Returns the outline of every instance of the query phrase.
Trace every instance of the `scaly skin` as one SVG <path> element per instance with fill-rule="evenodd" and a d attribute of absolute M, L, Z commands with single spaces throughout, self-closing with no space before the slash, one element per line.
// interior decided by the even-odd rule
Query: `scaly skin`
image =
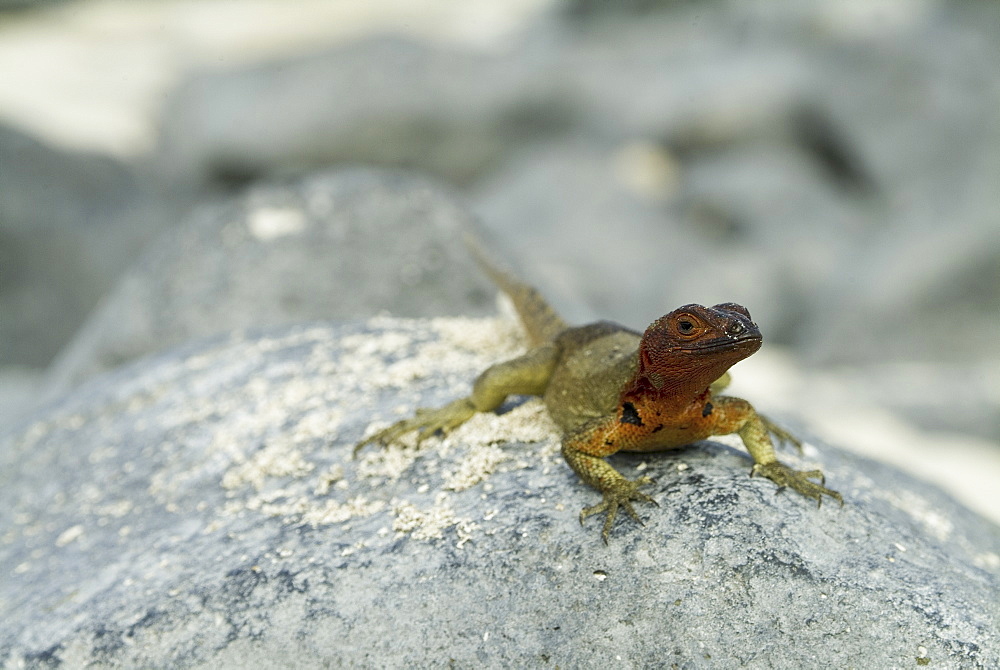
<path fill-rule="evenodd" d="M 589 515 L 605 513 L 602 536 L 606 544 L 619 508 L 641 523 L 631 501 L 656 502 L 638 489 L 652 481 L 645 477 L 629 481 L 604 459 L 619 451 L 647 452 L 677 448 L 714 435 L 738 433 L 754 461 L 751 475 L 759 474 L 820 503 L 824 494 L 842 502 L 841 494 L 825 487 L 821 471 L 795 471 L 777 460 L 770 435 L 801 448 L 799 440 L 757 413 L 746 400 L 717 394 L 729 383 L 728 368 L 760 349 L 762 338 L 745 307 L 731 303 L 707 307 L 690 303 L 653 322 L 642 335 L 607 321 L 570 329 L 534 290 L 482 260 L 491 276 L 512 299 L 536 346 L 521 357 L 489 367 L 476 380 L 471 395 L 434 410 L 418 410 L 415 416 L 398 422 L 357 444 L 355 451 L 370 443 L 390 444 L 406 433 L 416 432 L 418 443 L 436 432 L 449 432 L 476 413 L 496 410 L 510 394 L 539 395 L 563 433 L 562 454 L 582 480 L 603 494 L 603 502 L 580 511 L 581 524 Z"/>

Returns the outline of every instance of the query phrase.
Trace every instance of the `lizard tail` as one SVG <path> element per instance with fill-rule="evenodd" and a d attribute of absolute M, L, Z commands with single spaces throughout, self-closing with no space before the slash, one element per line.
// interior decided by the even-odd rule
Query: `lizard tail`
<path fill-rule="evenodd" d="M 532 346 L 538 346 L 554 340 L 560 333 L 568 328 L 568 324 L 562 319 L 536 289 L 522 281 L 513 274 L 498 267 L 484 250 L 483 246 L 475 236 L 469 233 L 464 237 L 466 245 L 479 265 L 495 284 L 510 298 L 519 317 L 527 333 Z"/>

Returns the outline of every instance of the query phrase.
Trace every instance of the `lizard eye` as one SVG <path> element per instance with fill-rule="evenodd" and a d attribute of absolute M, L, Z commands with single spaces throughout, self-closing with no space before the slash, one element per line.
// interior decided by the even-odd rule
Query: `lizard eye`
<path fill-rule="evenodd" d="M 701 324 L 699 320 L 689 315 L 686 314 L 679 317 L 675 323 L 677 332 L 683 337 L 693 337 L 699 334 L 701 330 Z"/>
<path fill-rule="evenodd" d="M 664 334 L 671 338 L 688 342 L 696 339 L 704 334 L 706 329 L 706 323 L 700 314 L 705 308 L 700 305 L 690 304 L 681 307 L 663 318 L 663 325 L 667 327 L 668 332 Z"/>

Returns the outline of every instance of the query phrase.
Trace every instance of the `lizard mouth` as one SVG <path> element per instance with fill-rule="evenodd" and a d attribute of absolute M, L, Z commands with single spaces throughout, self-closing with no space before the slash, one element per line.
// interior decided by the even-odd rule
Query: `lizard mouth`
<path fill-rule="evenodd" d="M 715 351 L 729 349 L 759 347 L 762 342 L 762 337 L 758 334 L 749 334 L 749 333 L 737 338 L 719 338 L 694 346 L 681 348 L 682 351 L 693 353 L 698 353 Z"/>

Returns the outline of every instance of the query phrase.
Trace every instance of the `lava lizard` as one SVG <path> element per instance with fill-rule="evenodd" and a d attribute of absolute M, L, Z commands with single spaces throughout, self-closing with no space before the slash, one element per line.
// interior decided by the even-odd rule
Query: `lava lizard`
<path fill-rule="evenodd" d="M 689 303 L 654 321 L 642 334 L 607 321 L 570 328 L 535 289 L 494 266 L 471 244 L 486 272 L 512 301 L 532 345 L 525 355 L 491 366 L 476 378 L 471 394 L 436 409 L 423 409 L 356 444 L 355 453 L 369 443 L 390 444 L 405 434 L 416 431 L 417 444 L 434 433 L 446 433 L 468 420 L 474 413 L 496 410 L 509 395 L 541 395 L 549 413 L 562 432 L 562 455 L 581 479 L 602 494 L 603 502 L 580 511 L 580 522 L 593 514 L 606 513 L 601 535 L 606 542 L 620 506 L 638 523 L 642 523 L 630 501 L 656 502 L 639 488 L 653 481 L 645 476 L 630 481 L 604 459 L 617 451 L 648 452 L 681 447 L 714 435 L 738 433 L 754 461 L 751 475 L 760 475 L 820 502 L 825 494 L 843 503 L 840 493 L 827 488 L 820 470 L 797 471 L 777 460 L 770 435 L 801 448 L 799 440 L 757 412 L 747 400 L 718 394 L 729 384 L 728 368 L 759 350 L 763 337 L 746 308 L 731 302 L 708 307 Z"/>

